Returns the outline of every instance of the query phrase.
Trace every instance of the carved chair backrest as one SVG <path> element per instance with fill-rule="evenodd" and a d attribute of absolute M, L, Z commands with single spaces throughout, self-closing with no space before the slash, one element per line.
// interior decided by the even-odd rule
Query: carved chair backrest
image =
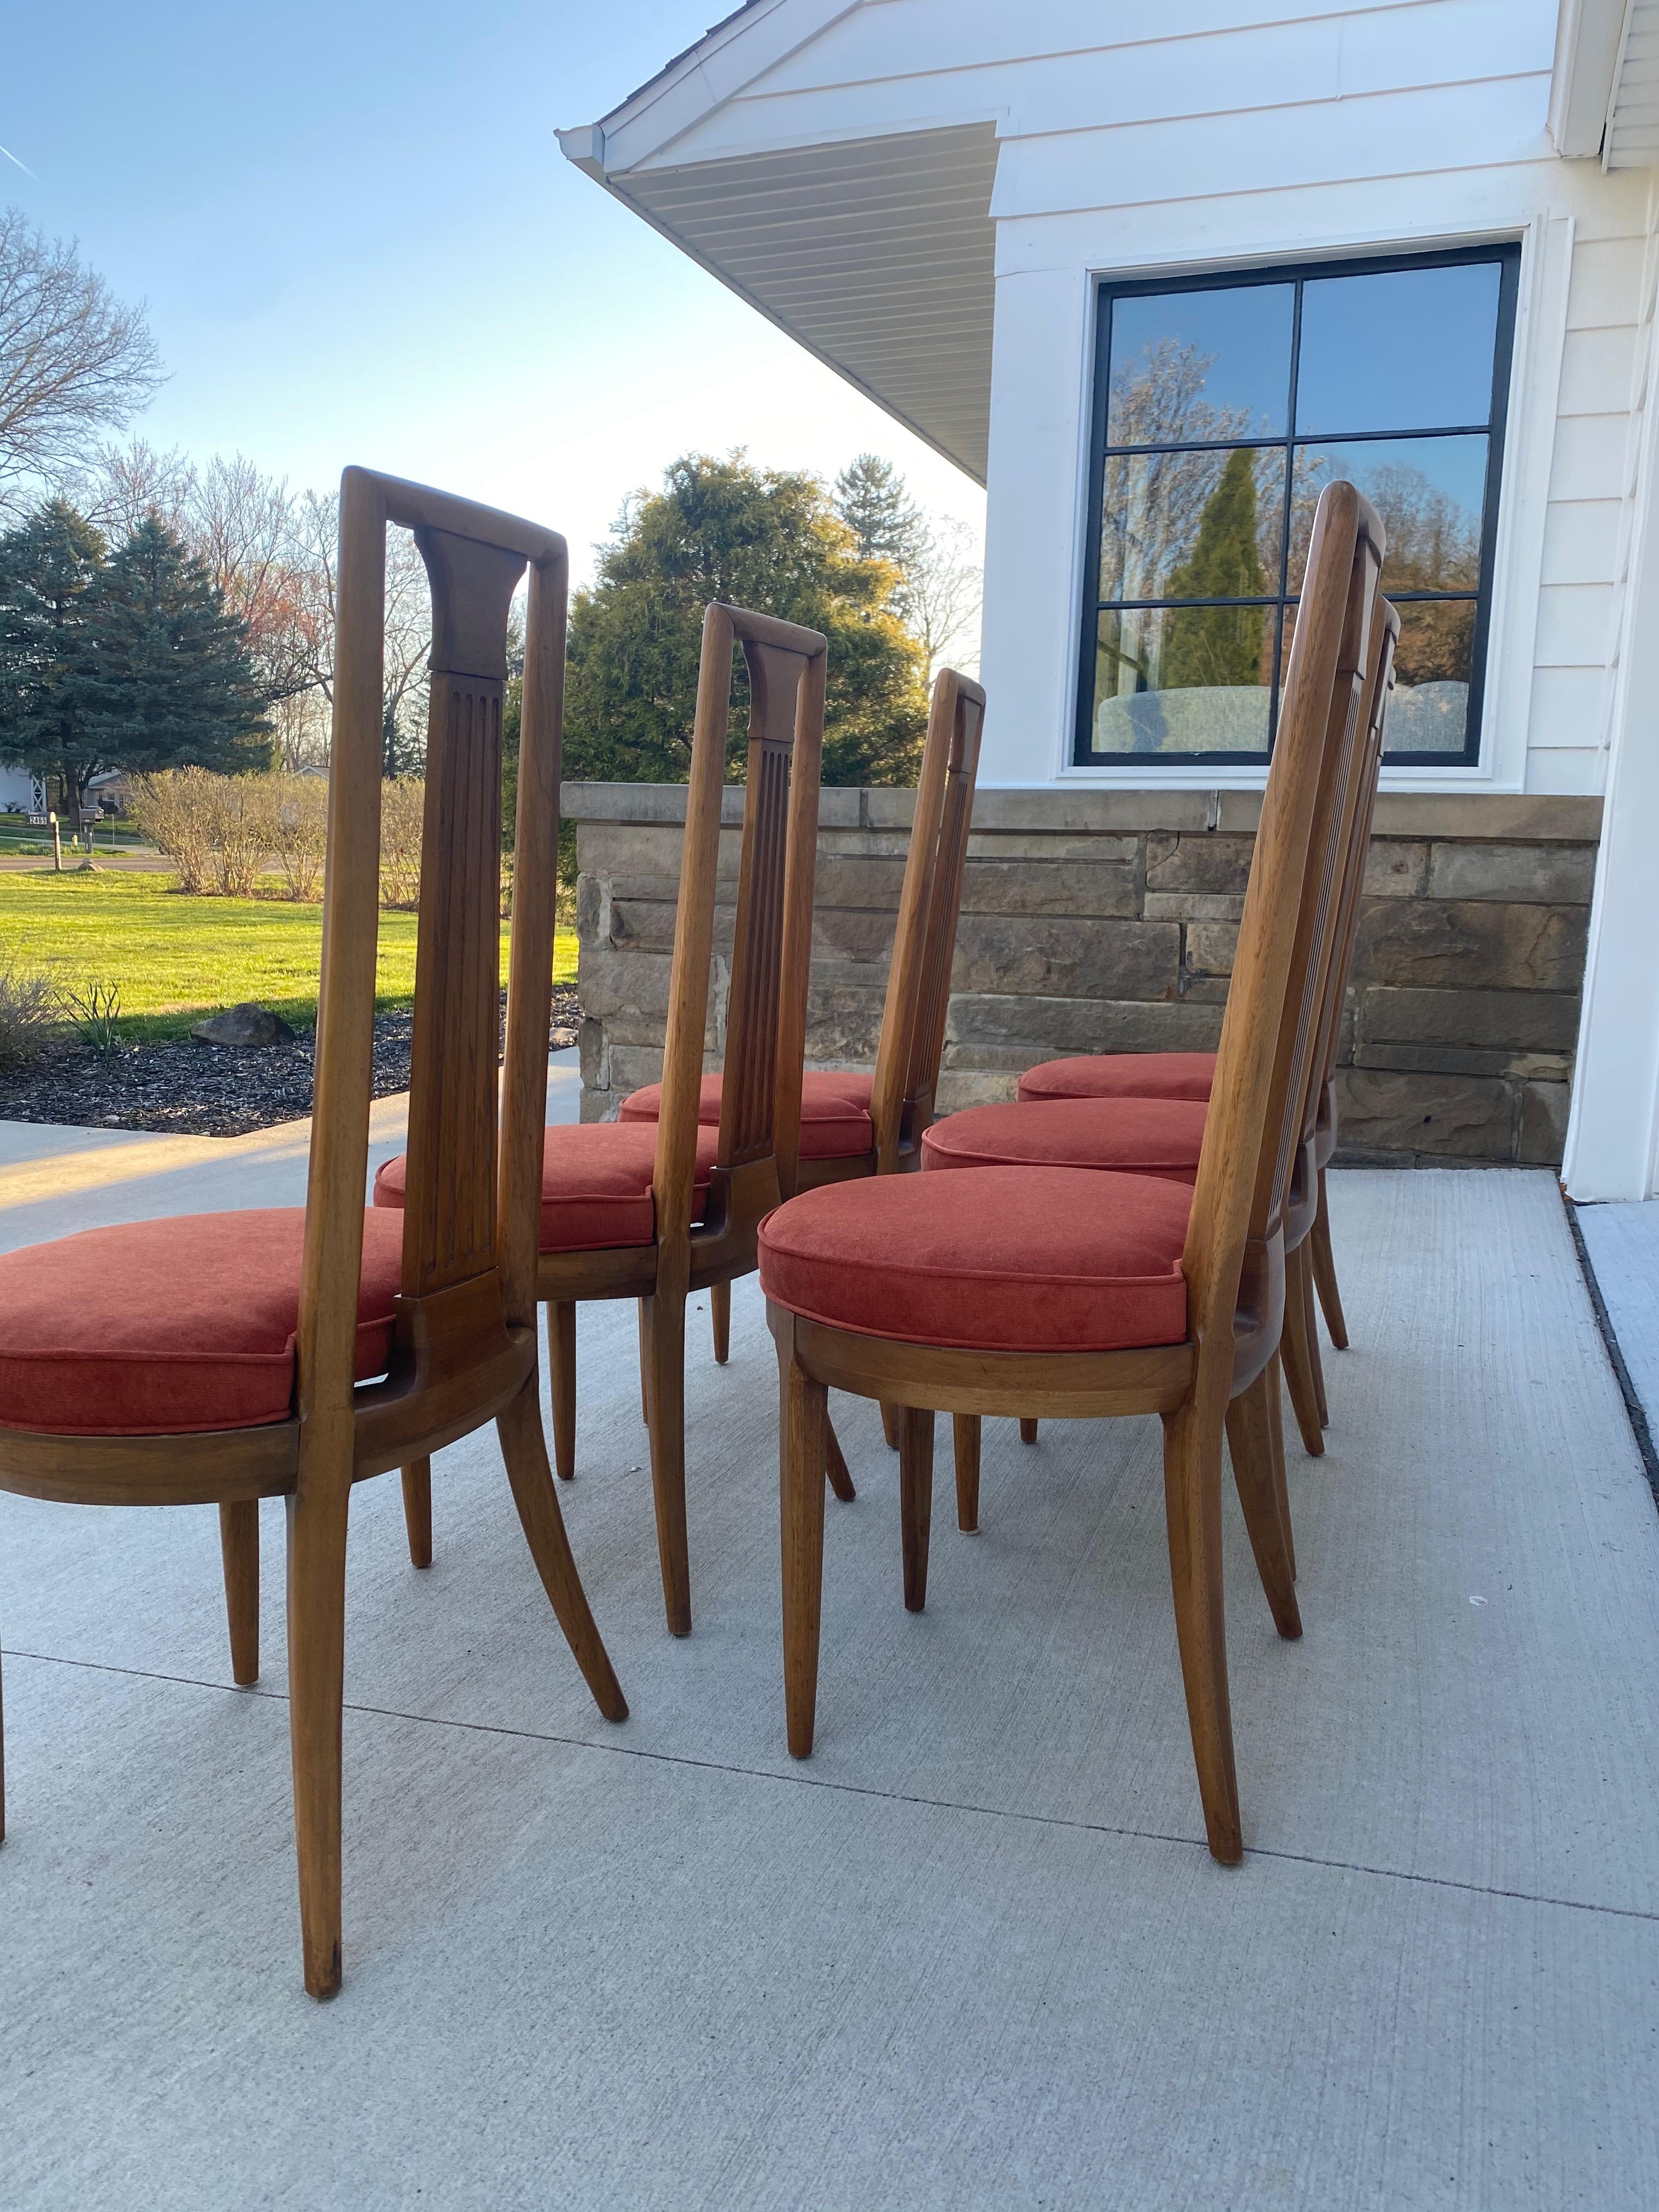
<path fill-rule="evenodd" d="M 1340 896 L 1328 943 L 1328 978 L 1322 995 L 1320 1030 L 1310 1063 L 1310 1080 L 1304 1110 L 1304 1141 L 1311 1137 L 1319 1116 L 1323 1091 L 1330 1080 L 1338 1051 L 1361 905 L 1386 730 L 1386 718 L 1395 684 L 1395 659 L 1401 622 L 1397 608 L 1385 599 L 1380 621 L 1374 628 L 1366 693 L 1366 724 L 1356 790 L 1355 817 L 1351 831 L 1345 832 L 1346 848 Z"/>
<path fill-rule="evenodd" d="M 1376 514 L 1351 483 L 1339 480 L 1325 488 L 1316 513 L 1272 769 L 1268 777 L 1223 1027 L 1183 1263 L 1188 1284 L 1189 1315 L 1202 1365 L 1209 1351 L 1231 1372 L 1233 1323 L 1246 1243 L 1266 1243 L 1276 1233 L 1300 1128 L 1300 1113 L 1317 1024 L 1325 941 L 1334 918 L 1343 825 L 1359 759 L 1358 735 L 1373 624 L 1381 620 L 1378 581 L 1385 538 Z"/>
<path fill-rule="evenodd" d="M 568 559 L 558 534 L 504 514 L 367 470 L 349 468 L 341 480 L 337 633 L 322 969 L 299 1346 L 301 1410 L 349 1407 L 367 1160 L 379 906 L 386 531 L 393 523 L 412 529 L 431 581 L 433 634 L 402 1276 L 404 1297 L 421 1298 L 497 1270 L 507 1321 L 532 1323 L 556 886 L 559 756 Z M 507 1115 L 498 1146 L 501 721 L 510 601 L 529 566 L 507 1080 Z"/>
<path fill-rule="evenodd" d="M 744 803 L 732 958 L 726 1018 L 725 1073 L 710 1218 L 720 1217 L 733 1188 L 788 1194 L 797 1168 L 821 769 L 827 644 L 821 633 L 714 602 L 705 617 L 668 1012 L 653 1184 L 659 1243 L 690 1237 L 698 1103 L 704 1044 L 733 647 L 744 652 L 750 697 Z"/>
<path fill-rule="evenodd" d="M 931 1120 L 944 1042 L 953 960 L 985 708 L 985 694 L 978 684 L 949 668 L 940 670 L 933 686 L 875 1066 L 872 1107 L 878 1172 L 891 1171 L 902 1145 L 915 1146 Z"/>

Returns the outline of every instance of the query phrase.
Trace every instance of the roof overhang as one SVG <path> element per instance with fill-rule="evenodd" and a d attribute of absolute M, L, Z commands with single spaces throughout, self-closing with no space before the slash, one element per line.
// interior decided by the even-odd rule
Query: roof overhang
<path fill-rule="evenodd" d="M 1599 158 L 1607 170 L 1651 167 L 1659 162 L 1659 0 L 1561 0 L 1548 122 L 1551 135 L 1559 154 L 1567 158 Z"/>
<path fill-rule="evenodd" d="M 698 128 L 737 93 L 849 10 L 848 0 L 751 0 L 598 124 L 558 133 L 566 157 L 874 403 L 981 483 L 987 472 L 995 236 L 989 210 L 997 160 L 996 127 L 989 120 L 696 158 Z"/>

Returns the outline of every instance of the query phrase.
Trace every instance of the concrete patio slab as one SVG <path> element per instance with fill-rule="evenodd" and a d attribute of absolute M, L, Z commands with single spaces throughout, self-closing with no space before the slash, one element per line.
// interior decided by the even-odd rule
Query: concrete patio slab
<path fill-rule="evenodd" d="M 696 1314 L 689 1367 L 694 1636 L 664 1632 L 628 1307 L 584 1310 L 579 1477 L 563 1502 L 591 1597 L 634 1709 L 621 1729 L 597 1717 L 538 1593 L 490 1437 L 467 1440 L 436 1463 L 436 1565 L 407 1567 L 396 1483 L 367 1483 L 354 1498 L 348 1656 L 346 1991 L 323 2010 L 298 1996 L 283 1698 L 279 1507 L 266 1509 L 265 1675 L 254 1694 L 230 1689 L 211 1513 L 103 1513 L 0 1498 L 11 1837 L 1 1853 L 0 2136 L 12 2201 L 31 2204 L 518 2204 L 1636 2207 L 1659 2198 L 1659 2133 L 1649 2091 L 1659 2049 L 1659 1523 L 1549 1176 L 1342 1173 L 1332 1186 L 1353 1351 L 1327 1356 L 1334 1418 L 1325 1458 L 1290 1462 L 1306 1635 L 1289 1646 L 1273 1634 L 1229 1504 L 1230 1650 L 1249 1858 L 1225 1873 L 1203 1854 L 1170 1610 L 1155 1422 L 1054 1425 L 1025 1449 L 1010 1424 L 988 1425 L 981 1534 L 957 1534 L 941 1440 L 928 1613 L 901 1608 L 894 1468 L 872 1408 L 832 1401 L 860 1497 L 830 1510 L 818 1751 L 802 1766 L 783 1752 L 778 1657 L 775 1364 L 753 1284 L 738 1286 L 730 1367 L 715 1370 Z"/>

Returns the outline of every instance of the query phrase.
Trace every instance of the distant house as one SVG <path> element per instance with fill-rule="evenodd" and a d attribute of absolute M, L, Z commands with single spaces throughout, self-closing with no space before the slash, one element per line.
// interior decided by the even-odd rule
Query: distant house
<path fill-rule="evenodd" d="M 1654 283 L 1659 240 L 1659 0 L 1170 0 L 1152 13 L 1103 0 L 751 0 L 595 125 L 560 134 L 571 161 L 988 489 L 982 670 L 991 702 L 982 772 L 988 824 L 1020 802 L 1028 828 L 1143 837 L 1141 922 L 1181 922 L 1179 998 L 1213 975 L 1198 872 L 1165 848 L 1194 829 L 1239 823 L 1266 770 L 1307 521 L 1321 482 L 1352 476 L 1383 510 L 1406 624 L 1379 830 L 1378 903 L 1363 955 L 1344 1122 L 1386 1151 L 1560 1160 L 1576 1194 L 1639 1196 L 1655 1188 L 1659 1134 L 1659 541 L 1655 538 Z M 962 1069 L 1006 1067 L 965 1037 Z"/>

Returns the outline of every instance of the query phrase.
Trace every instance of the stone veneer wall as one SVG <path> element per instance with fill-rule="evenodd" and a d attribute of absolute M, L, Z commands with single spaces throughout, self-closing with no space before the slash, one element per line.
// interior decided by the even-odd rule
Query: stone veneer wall
<path fill-rule="evenodd" d="M 1560 1164 L 1577 1030 L 1601 805 L 1599 799 L 1388 795 L 1380 798 L 1343 1039 L 1340 1084 L 1343 1157 L 1352 1161 Z M 940 1110 L 1012 1096 L 1020 1071 L 1059 1054 L 1211 1048 L 1217 1040 L 1260 801 L 1258 793 L 991 789 L 975 803 L 939 1099 Z M 573 784 L 564 787 L 564 814 L 576 820 L 584 1119 L 606 1118 L 629 1091 L 659 1076 L 684 799 L 679 786 Z M 874 1053 L 913 797 L 908 790 L 825 790 L 823 795 L 808 1051 L 812 1066 L 869 1066 Z M 708 1057 L 719 1066 L 731 945 L 742 792 L 727 790 Z"/>

